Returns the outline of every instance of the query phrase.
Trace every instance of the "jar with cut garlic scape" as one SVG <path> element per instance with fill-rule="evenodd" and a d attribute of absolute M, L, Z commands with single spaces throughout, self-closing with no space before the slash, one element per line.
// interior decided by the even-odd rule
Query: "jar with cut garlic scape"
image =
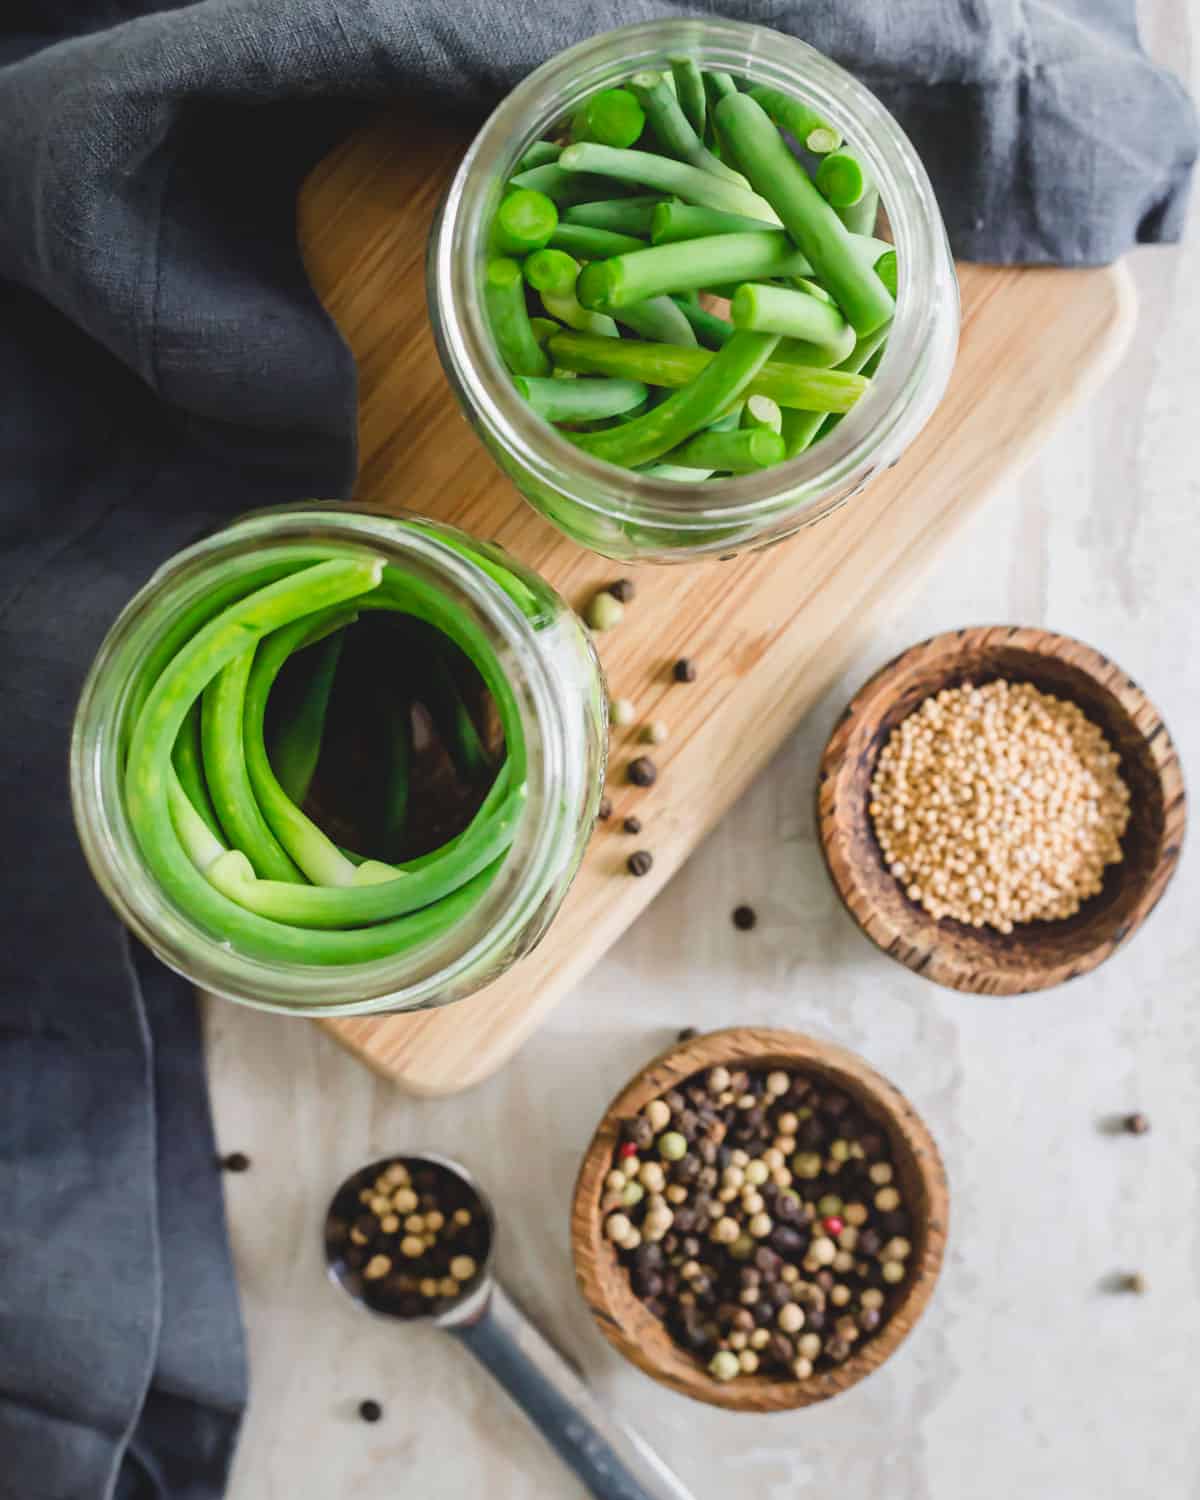
<path fill-rule="evenodd" d="M 325 1017 L 446 1005 L 481 988 L 528 952 L 547 929 L 576 871 L 597 813 L 606 749 L 606 696 L 595 652 L 578 618 L 546 583 L 497 547 L 421 517 L 314 504 L 252 514 L 171 558 L 127 606 L 102 644 L 82 692 L 71 745 L 71 788 L 77 828 L 93 874 L 120 917 L 165 963 L 210 991 L 266 1009 Z"/>
<path fill-rule="evenodd" d="M 804 43 L 764 27 L 708 18 L 649 22 L 598 35 L 554 57 L 524 80 L 494 112 L 469 149 L 449 188 L 430 240 L 427 278 L 431 317 L 443 364 L 463 409 L 496 460 L 534 507 L 574 540 L 611 558 L 665 562 L 731 555 L 784 538 L 829 515 L 902 455 L 933 412 L 949 379 L 957 343 L 959 310 L 957 282 L 941 216 L 926 172 L 902 129 L 872 93 L 840 67 Z M 896 304 L 883 356 L 856 404 L 798 455 L 754 472 L 687 481 L 655 474 L 655 464 L 624 468 L 586 451 L 524 400 L 497 350 L 485 305 L 484 283 L 495 213 L 522 158 L 534 142 L 561 137 L 585 100 L 648 72 L 670 73 L 672 61 L 684 56 L 704 69 L 731 75 L 741 89 L 761 86 L 792 96 L 832 125 L 865 166 L 880 194 L 881 211 L 873 232 L 894 242 L 898 269 Z"/>

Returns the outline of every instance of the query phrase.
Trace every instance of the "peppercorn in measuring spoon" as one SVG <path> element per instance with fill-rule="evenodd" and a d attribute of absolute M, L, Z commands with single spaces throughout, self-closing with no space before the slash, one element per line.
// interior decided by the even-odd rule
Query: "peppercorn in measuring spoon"
<path fill-rule="evenodd" d="M 397 1156 L 375 1161 L 346 1179 L 333 1196 L 324 1225 L 325 1255 L 330 1278 L 359 1305 L 376 1314 L 402 1322 L 427 1321 L 457 1338 L 502 1386 L 591 1494 L 606 1500 L 692 1500 L 691 1494 L 639 1436 L 605 1411 L 572 1368 L 493 1280 L 492 1269 L 497 1222 L 491 1205 L 464 1167 L 446 1158 L 428 1153 L 421 1156 Z"/>

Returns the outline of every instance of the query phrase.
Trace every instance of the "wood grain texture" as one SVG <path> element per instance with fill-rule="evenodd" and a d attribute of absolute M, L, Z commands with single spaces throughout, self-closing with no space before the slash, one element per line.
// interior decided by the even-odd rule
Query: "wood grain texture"
<path fill-rule="evenodd" d="M 838 894 L 859 926 L 885 952 L 919 974 L 951 988 L 978 993 L 1015 994 L 1048 988 L 1092 971 L 1129 939 L 1156 905 L 1175 870 L 1182 847 L 1186 820 L 1186 796 L 1179 757 L 1161 716 L 1135 682 L 1105 656 L 1078 641 L 1039 629 L 998 626 L 947 632 L 913 647 L 877 672 L 852 700 L 831 736 L 821 762 L 817 792 L 820 845 Z M 869 789 L 879 752 L 895 726 L 933 693 L 969 681 L 979 686 L 998 677 L 1027 682 L 1076 704 L 1100 727 L 1121 758 L 1120 771 L 1131 793 L 1131 820 L 1122 841 L 1124 861 L 1108 867 L 1102 889 L 1073 916 L 1057 922 L 1020 924 L 1008 935 L 946 919 L 938 921 L 908 897 L 885 863 L 868 816 Z"/>
<path fill-rule="evenodd" d="M 636 571 L 638 594 L 622 629 L 599 639 L 611 690 L 671 726 L 671 740 L 654 754 L 662 772 L 655 789 L 640 792 L 623 782 L 636 730 L 615 734 L 610 768 L 616 817 L 600 828 L 575 885 L 542 946 L 494 986 L 446 1011 L 325 1023 L 334 1035 L 379 1071 L 414 1092 L 436 1096 L 469 1087 L 492 1074 L 641 912 L 769 760 L 789 731 L 846 666 L 869 628 L 872 611 L 912 587 L 960 522 L 1029 455 L 1063 411 L 1102 378 L 1123 348 L 1134 323 L 1131 284 L 1122 268 L 1076 271 L 960 268 L 964 316 L 960 360 L 938 414 L 900 463 L 833 516 L 779 547 L 728 563 Z M 580 606 L 614 568 L 559 536 L 499 473 L 457 409 L 438 363 L 425 311 L 421 268 L 429 222 L 464 140 L 390 117 L 344 143 L 314 171 L 299 197 L 299 235 L 313 283 L 356 355 L 360 379 L 360 501 L 420 511 L 503 543 Z M 624 873 L 630 842 L 618 832 L 621 817 L 637 811 L 654 869 L 640 881 Z M 689 687 L 672 684 L 669 664 L 684 653 L 698 659 L 701 679 Z"/>
<path fill-rule="evenodd" d="M 668 1049 L 635 1076 L 606 1112 L 586 1152 L 576 1184 L 571 1221 L 572 1248 L 578 1285 L 602 1333 L 622 1354 L 650 1376 L 678 1392 L 708 1404 L 743 1412 L 777 1412 L 812 1405 L 850 1388 L 882 1365 L 910 1332 L 933 1293 L 945 1250 L 949 1209 L 948 1186 L 939 1152 L 925 1125 L 901 1093 L 859 1057 L 839 1047 L 790 1031 L 760 1028 L 733 1028 L 703 1035 Z M 913 1219 L 911 1273 L 889 1305 L 885 1325 L 841 1365 L 801 1381 L 749 1375 L 724 1384 L 713 1379 L 697 1358 L 681 1348 L 635 1295 L 613 1245 L 604 1237 L 600 1203 L 624 1120 L 635 1117 L 648 1102 L 717 1064 L 758 1069 L 780 1066 L 795 1068 L 851 1095 L 866 1115 L 886 1130 L 904 1201 Z"/>

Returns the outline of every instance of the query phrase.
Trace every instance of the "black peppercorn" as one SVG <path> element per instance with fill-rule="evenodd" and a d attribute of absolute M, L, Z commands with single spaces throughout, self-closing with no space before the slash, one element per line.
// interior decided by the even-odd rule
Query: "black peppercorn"
<path fill-rule="evenodd" d="M 635 583 L 630 578 L 621 578 L 608 585 L 607 591 L 623 604 L 630 602 L 636 594 Z"/>
<path fill-rule="evenodd" d="M 738 931 L 748 931 L 753 929 L 757 922 L 757 915 L 753 908 L 747 905 L 740 905 L 734 909 L 732 916 L 733 924 Z"/>
<path fill-rule="evenodd" d="M 698 673 L 696 665 L 692 659 L 684 657 L 677 660 L 673 668 L 673 675 L 676 682 L 683 683 L 694 683 L 697 679 Z"/>
<path fill-rule="evenodd" d="M 663 1279 L 657 1272 L 650 1270 L 635 1272 L 634 1282 L 639 1295 L 645 1298 L 655 1298 L 662 1294 L 664 1284 Z"/>
<path fill-rule="evenodd" d="M 679 1044 L 693 1039 L 699 1035 L 698 1028 L 689 1026 L 681 1029 L 678 1033 L 676 1039 Z M 689 1097 L 701 1091 L 696 1090 L 690 1090 Z"/>
<path fill-rule="evenodd" d="M 795 1356 L 794 1347 L 790 1339 L 781 1333 L 774 1333 L 767 1347 L 770 1357 L 778 1364 L 784 1366 L 790 1365 Z"/>
<path fill-rule="evenodd" d="M 635 816 L 625 817 L 622 827 L 625 833 L 633 835 L 639 834 L 642 831 L 643 825 L 640 819 Z"/>
<path fill-rule="evenodd" d="M 653 857 L 649 851 L 639 850 L 631 854 L 627 860 L 627 867 L 632 875 L 639 877 L 646 875 L 652 867 Z"/>
<path fill-rule="evenodd" d="M 222 1169 L 230 1172 L 239 1173 L 247 1171 L 251 1165 L 250 1158 L 242 1152 L 234 1152 L 226 1155 L 220 1159 L 219 1164 Z"/>
<path fill-rule="evenodd" d="M 657 769 L 653 761 L 647 756 L 638 756 L 630 762 L 627 768 L 627 776 L 630 783 L 640 787 L 648 787 L 654 784 L 657 778 Z"/>
<path fill-rule="evenodd" d="M 613 810 L 613 805 L 610 797 L 604 796 L 600 801 L 597 812 L 598 821 L 606 821 L 611 818 Z"/>
<path fill-rule="evenodd" d="M 1123 1122 L 1125 1130 L 1132 1134 L 1139 1135 L 1147 1133 L 1150 1129 L 1150 1121 L 1144 1113 L 1137 1112 L 1127 1116 Z"/>
<path fill-rule="evenodd" d="M 782 1256 L 800 1256 L 805 1248 L 804 1236 L 796 1229 L 784 1224 L 774 1226 L 769 1236 L 769 1246 Z"/>
<path fill-rule="evenodd" d="M 358 1410 L 360 1418 L 369 1423 L 374 1423 L 379 1421 L 384 1413 L 382 1407 L 376 1400 L 366 1399 L 360 1403 Z"/>

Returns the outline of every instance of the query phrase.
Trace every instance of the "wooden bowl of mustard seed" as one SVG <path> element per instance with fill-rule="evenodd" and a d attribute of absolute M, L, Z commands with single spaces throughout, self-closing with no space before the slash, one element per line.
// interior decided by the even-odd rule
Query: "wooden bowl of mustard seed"
<path fill-rule="evenodd" d="M 827 1399 L 855 1385 L 887 1360 L 912 1329 L 931 1297 L 944 1255 L 949 1190 L 936 1144 L 908 1100 L 864 1061 L 838 1046 L 785 1030 L 739 1026 L 676 1043 L 641 1070 L 609 1106 L 585 1154 L 575 1187 L 571 1239 L 578 1285 L 601 1331 L 618 1351 L 651 1377 L 683 1395 L 730 1410 L 761 1413 L 796 1409 Z"/>
<path fill-rule="evenodd" d="M 825 748 L 817 782 L 817 806 L 821 848 L 837 892 L 856 923 L 884 952 L 928 979 L 974 993 L 1017 994 L 1051 987 L 1092 971 L 1132 936 L 1162 896 L 1178 862 L 1187 817 L 1180 760 L 1160 715 L 1136 683 L 1102 654 L 1078 641 L 1038 629 L 1009 626 L 966 629 L 933 637 L 905 652 L 875 674 L 851 701 Z"/>

